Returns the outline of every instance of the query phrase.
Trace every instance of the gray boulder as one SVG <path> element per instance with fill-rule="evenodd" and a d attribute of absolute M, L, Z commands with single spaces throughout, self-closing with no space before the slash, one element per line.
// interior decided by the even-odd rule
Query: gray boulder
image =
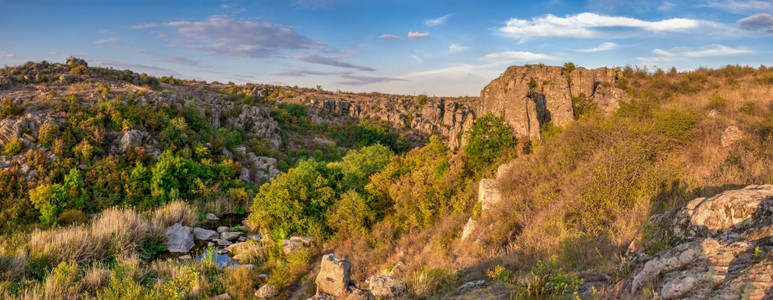
<path fill-rule="evenodd" d="M 193 229 L 193 231 L 194 237 L 199 240 L 207 241 L 211 240 L 216 239 L 220 236 L 219 235 L 216 231 L 212 230 L 209 230 L 202 228 L 197 227 Z"/>
<path fill-rule="evenodd" d="M 180 223 L 176 223 L 166 229 L 166 240 L 165 245 L 168 251 L 175 253 L 185 253 L 189 251 L 194 247 L 194 242 L 193 229 L 190 227 L 181 225 Z"/>

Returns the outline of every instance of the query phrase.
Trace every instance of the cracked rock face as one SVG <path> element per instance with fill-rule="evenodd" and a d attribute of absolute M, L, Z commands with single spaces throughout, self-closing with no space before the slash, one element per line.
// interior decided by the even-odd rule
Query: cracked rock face
<path fill-rule="evenodd" d="M 695 199 L 680 209 L 651 217 L 649 222 L 660 228 L 655 236 L 668 236 L 679 241 L 674 247 L 651 257 L 639 250 L 628 254 L 629 258 L 636 267 L 626 282 L 630 293 L 638 294 L 645 288 L 650 288 L 664 299 L 760 299 L 773 296 L 773 185 L 749 186 L 743 189 L 727 191 L 712 197 Z"/>
<path fill-rule="evenodd" d="M 579 67 L 567 74 L 562 67 L 539 65 L 527 65 L 525 66 L 511 66 L 498 78 L 489 83 L 481 92 L 479 107 L 475 110 L 478 115 L 490 113 L 504 118 L 513 127 L 517 137 L 539 138 L 540 130 L 543 125 L 548 122 L 558 126 L 566 125 L 574 119 L 574 113 L 572 103 L 572 97 L 586 98 L 591 99 L 602 113 L 610 113 L 618 108 L 620 102 L 626 102 L 630 100 L 624 91 L 613 86 L 617 81 L 616 69 L 600 68 L 591 70 Z"/>

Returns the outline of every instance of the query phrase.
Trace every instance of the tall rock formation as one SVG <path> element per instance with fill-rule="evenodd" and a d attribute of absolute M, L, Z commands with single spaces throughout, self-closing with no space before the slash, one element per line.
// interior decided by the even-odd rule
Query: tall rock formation
<path fill-rule="evenodd" d="M 555 66 L 533 65 L 511 66 L 498 78 L 494 80 L 481 91 L 480 101 L 478 106 L 475 110 L 478 115 L 490 113 L 504 118 L 514 129 L 518 137 L 539 138 L 540 130 L 545 123 L 550 122 L 555 125 L 562 126 L 567 124 L 574 119 L 574 111 L 572 98 L 591 100 L 602 113 L 609 113 L 618 108 L 620 102 L 630 101 L 624 91 L 614 86 L 618 79 L 616 70 L 607 68 L 587 69 L 580 67 L 571 70 Z"/>

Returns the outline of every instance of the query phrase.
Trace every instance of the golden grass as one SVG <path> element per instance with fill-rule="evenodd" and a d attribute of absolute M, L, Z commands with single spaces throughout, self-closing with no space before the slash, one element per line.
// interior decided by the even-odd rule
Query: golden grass
<path fill-rule="evenodd" d="M 155 210 L 153 214 L 153 224 L 159 227 L 167 227 L 177 223 L 187 226 L 196 226 L 198 218 L 198 213 L 197 209 L 186 202 L 182 201 L 172 201 Z"/>

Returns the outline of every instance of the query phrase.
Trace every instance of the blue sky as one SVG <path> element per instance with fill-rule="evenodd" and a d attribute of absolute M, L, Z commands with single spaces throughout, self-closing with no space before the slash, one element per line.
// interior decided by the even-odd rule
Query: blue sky
<path fill-rule="evenodd" d="M 540 63 L 560 65 L 568 61 L 588 67 L 637 65 L 685 70 L 701 67 L 720 67 L 728 64 L 773 65 L 773 0 L 620 1 L 614 0 L 570 1 L 564 0 L 542 1 L 398 1 L 297 0 L 277 1 L 84 1 L 0 0 L 0 65 L 13 65 L 42 60 L 61 62 L 70 56 L 85 58 L 92 65 L 200 80 L 243 83 L 248 82 L 314 87 L 320 84 L 324 89 L 362 92 L 375 91 L 392 93 L 446 96 L 478 95 L 481 89 L 510 65 Z"/>

